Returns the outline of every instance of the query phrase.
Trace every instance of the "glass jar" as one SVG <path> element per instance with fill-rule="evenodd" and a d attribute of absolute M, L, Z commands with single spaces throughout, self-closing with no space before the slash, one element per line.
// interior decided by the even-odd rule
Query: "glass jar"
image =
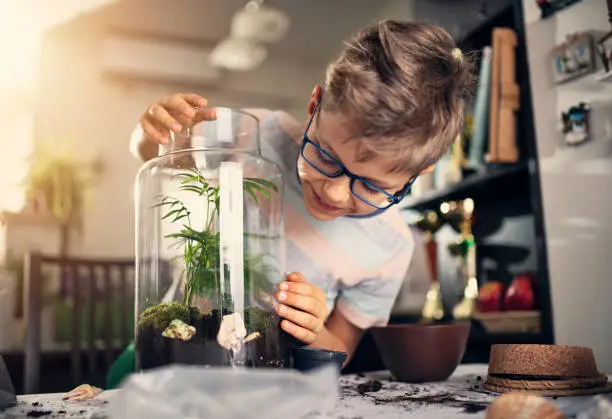
<path fill-rule="evenodd" d="M 171 137 L 168 146 L 160 148 L 160 156 L 144 164 L 137 175 L 135 198 L 136 222 L 136 370 L 143 370 L 174 363 L 220 366 L 284 367 L 286 354 L 276 309 L 275 293 L 284 274 L 283 199 L 284 184 L 279 166 L 261 156 L 259 138 L 259 121 L 251 114 L 225 108 L 216 108 L 217 120 L 201 122 Z"/>

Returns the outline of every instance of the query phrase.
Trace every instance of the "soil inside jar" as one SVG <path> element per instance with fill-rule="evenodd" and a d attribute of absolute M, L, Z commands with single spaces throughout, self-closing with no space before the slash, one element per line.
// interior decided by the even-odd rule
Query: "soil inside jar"
<path fill-rule="evenodd" d="M 196 333 L 190 340 L 186 341 L 163 337 L 161 331 L 150 324 L 140 324 L 136 344 L 137 365 L 144 370 L 165 366 L 171 364 L 218 366 L 242 365 L 247 367 L 266 368 L 283 368 L 288 366 L 287 361 L 286 349 L 287 343 L 282 334 L 274 314 L 251 306 L 245 313 L 245 323 L 249 332 L 258 331 L 260 336 L 248 342 L 244 346 L 238 362 L 232 363 L 231 352 L 219 346 L 217 338 L 221 321 L 218 310 L 214 310 L 210 313 L 190 322 L 196 329 Z M 248 326 L 256 321 L 254 330 Z"/>

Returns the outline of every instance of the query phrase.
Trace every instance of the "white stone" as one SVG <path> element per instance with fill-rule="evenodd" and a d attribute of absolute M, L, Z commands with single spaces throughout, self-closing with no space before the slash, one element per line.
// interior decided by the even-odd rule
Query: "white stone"
<path fill-rule="evenodd" d="M 231 350 L 236 354 L 241 350 L 243 340 L 246 336 L 247 333 L 242 316 L 238 313 L 234 313 L 223 316 L 218 335 L 217 340 L 220 346 L 226 349 Z"/>

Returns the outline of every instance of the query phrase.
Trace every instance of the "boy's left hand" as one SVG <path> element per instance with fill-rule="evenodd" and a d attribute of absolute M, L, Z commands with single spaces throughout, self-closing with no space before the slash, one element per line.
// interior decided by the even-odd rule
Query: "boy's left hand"
<path fill-rule="evenodd" d="M 326 295 L 318 286 L 308 283 L 302 274 L 298 272 L 287 274 L 287 280 L 279 284 L 279 291 L 277 295 L 277 299 L 280 303 L 277 309 L 277 313 L 284 318 L 281 323 L 282 329 L 296 338 L 308 344 L 312 344 L 323 330 L 327 316 Z"/>

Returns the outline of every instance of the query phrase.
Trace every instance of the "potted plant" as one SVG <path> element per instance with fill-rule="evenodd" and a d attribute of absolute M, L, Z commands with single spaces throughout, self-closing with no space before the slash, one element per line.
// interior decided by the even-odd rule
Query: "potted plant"
<path fill-rule="evenodd" d="M 41 147 L 41 149 L 31 157 L 29 170 L 24 183 L 24 187 L 27 200 L 35 212 L 41 211 L 45 212 L 56 220 L 60 229 L 60 235 L 59 252 L 60 256 L 67 256 L 70 249 L 70 231 L 81 232 L 85 207 L 93 183 L 102 170 L 101 162 L 97 161 L 90 163 L 79 162 L 66 153 L 53 152 L 48 149 L 51 147 Z"/>
<path fill-rule="evenodd" d="M 214 229 L 220 213 L 220 186 L 209 183 L 198 169 L 194 168 L 177 174 L 179 180 L 179 191 L 188 192 L 205 201 L 207 207 L 205 225 L 200 228 L 194 227 L 190 211 L 185 203 L 173 196 L 166 195 L 160 196 L 155 206 L 161 209 L 160 215 L 163 221 L 178 225 L 178 231 L 165 235 L 180 247 L 179 257 L 184 268 L 182 288 L 182 298 L 172 298 L 144 308 L 137 320 L 136 354 L 140 368 L 146 369 L 174 363 L 224 365 L 237 362 L 236 353 L 242 352 L 242 362 L 247 366 L 283 367 L 283 361 L 278 356 L 278 349 L 281 344 L 277 317 L 270 299 L 266 298 L 274 286 L 269 279 L 275 276 L 274 268 L 266 264 L 266 254 L 255 254 L 245 247 L 243 259 L 244 273 L 244 312 L 235 311 L 231 285 L 226 274 L 224 284 L 219 271 L 221 264 L 220 233 Z M 246 199 L 253 200 L 249 204 L 258 205 L 269 198 L 272 191 L 278 192 L 277 184 L 263 179 L 245 177 L 242 182 Z M 210 309 L 202 310 L 197 301 L 206 300 Z M 245 243 L 250 233 L 244 233 Z"/>

